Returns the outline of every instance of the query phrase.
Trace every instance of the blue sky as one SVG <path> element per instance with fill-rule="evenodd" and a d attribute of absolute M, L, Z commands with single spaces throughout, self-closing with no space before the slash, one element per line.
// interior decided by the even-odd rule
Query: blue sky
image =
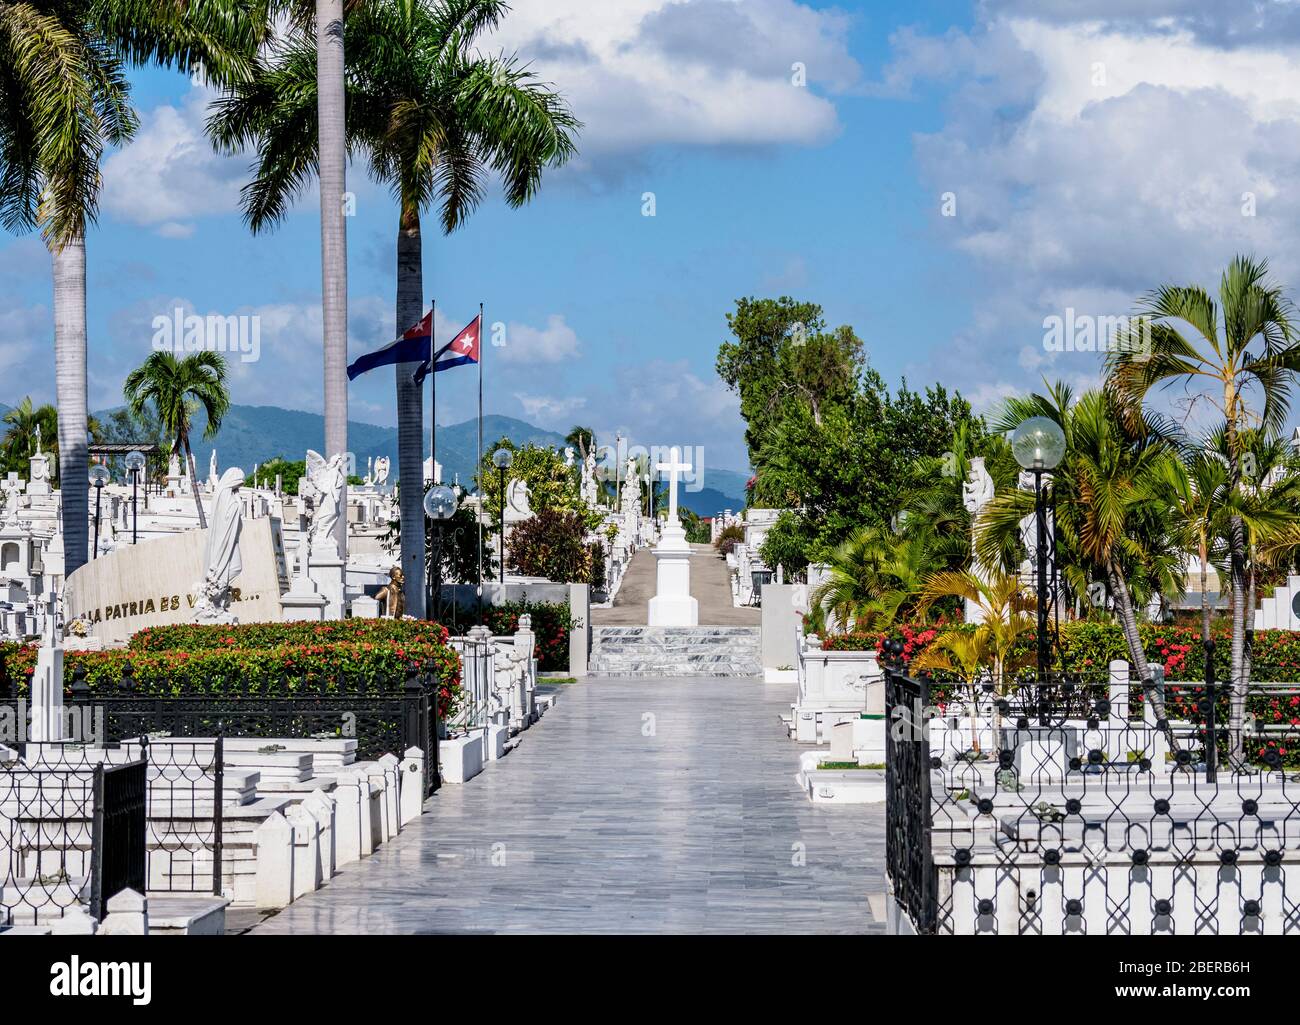
<path fill-rule="evenodd" d="M 584 0 L 520 0 L 490 48 L 516 49 L 561 90 L 587 124 L 577 162 L 553 174 L 530 207 L 510 211 L 493 195 L 461 231 L 444 238 L 426 217 L 425 293 L 438 299 L 440 331 L 458 329 L 485 302 L 488 323 L 505 324 L 505 347 L 487 349 L 487 408 L 559 430 L 579 422 L 647 444 L 704 445 L 706 466 L 745 469 L 738 405 L 712 372 L 727 313 L 737 296 L 787 294 L 822 303 L 831 324 L 852 323 L 887 379 L 957 386 L 983 408 L 1047 375 L 1086 384 L 1096 378 L 1095 355 L 1043 352 L 1045 316 L 1124 314 L 1138 293 L 1163 280 L 1212 282 L 1235 251 L 1271 256 L 1282 281 L 1295 281 L 1296 199 L 1288 183 L 1300 143 L 1293 4 L 1264 4 L 1249 18 L 1207 0 L 1074 0 L 829 4 L 774 0 L 619 0 L 594 8 Z M 261 359 L 231 367 L 234 401 L 320 409 L 319 247 L 315 185 L 275 233 L 251 238 L 235 208 L 248 160 L 212 156 L 200 132 L 208 92 L 180 75 L 146 71 L 132 76 L 142 125 L 135 142 L 106 161 L 102 219 L 89 240 L 91 407 L 118 403 L 123 375 L 149 352 L 153 318 L 174 308 L 261 317 Z M 0 238 L 0 402 L 53 396 L 49 262 L 37 238 Z M 349 222 L 351 348 L 354 354 L 392 339 L 395 205 L 354 166 L 349 172 L 358 207 Z M 352 385 L 351 418 L 392 425 L 393 373 L 382 369 Z M 473 415 L 475 379 L 470 369 L 440 375 L 438 420 L 449 423 Z M 645 192 L 654 192 L 656 216 L 641 216 Z M 807 86 L 791 83 L 794 62 L 805 66 Z M 957 216 L 942 217 L 942 196 L 952 194 Z"/>

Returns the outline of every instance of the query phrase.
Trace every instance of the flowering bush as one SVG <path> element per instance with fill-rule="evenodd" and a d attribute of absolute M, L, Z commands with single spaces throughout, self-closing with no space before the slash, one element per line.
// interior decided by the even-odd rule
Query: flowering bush
<path fill-rule="evenodd" d="M 188 626 L 157 628 L 137 646 L 107 651 L 68 651 L 64 659 L 65 683 L 70 684 L 75 670 L 81 668 L 90 691 L 115 689 L 129 665 L 136 693 L 163 696 L 185 694 L 261 696 L 349 691 L 375 692 L 401 686 L 409 668 L 421 669 L 432 662 L 437 680 L 441 715 L 448 716 L 455 712 L 460 694 L 460 659 L 447 644 L 447 630 L 435 623 L 414 623 L 371 635 L 360 629 L 351 635 L 329 631 L 314 639 L 311 629 L 345 624 L 293 624 L 251 624 L 236 627 Z M 5 653 L 5 672 L 21 694 L 27 692 L 39 652 L 36 646 L 10 646 Z"/>
<path fill-rule="evenodd" d="M 154 627 L 139 631 L 130 640 L 128 647 L 136 651 L 151 651 L 278 647 L 287 644 L 324 644 L 346 642 L 408 642 L 443 643 L 448 633 L 440 624 L 422 620 L 403 619 L 355 618 L 325 622 L 252 623 L 227 626 L 187 624 Z"/>
<path fill-rule="evenodd" d="M 532 629 L 535 635 L 535 651 L 540 671 L 567 671 L 569 667 L 569 634 L 574 627 L 583 625 L 574 621 L 569 606 L 562 603 L 542 603 L 521 601 L 488 607 L 484 610 L 486 623 L 494 635 L 510 635 L 517 629 L 520 616 L 526 613 L 532 616 Z"/>

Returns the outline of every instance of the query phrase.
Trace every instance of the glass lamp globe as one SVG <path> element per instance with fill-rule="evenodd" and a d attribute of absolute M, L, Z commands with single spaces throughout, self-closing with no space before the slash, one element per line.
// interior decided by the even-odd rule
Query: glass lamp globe
<path fill-rule="evenodd" d="M 513 454 L 508 448 L 500 448 L 493 452 L 492 460 L 495 466 L 499 469 L 507 469 L 511 466 L 513 459 Z"/>
<path fill-rule="evenodd" d="M 452 489 L 444 485 L 435 485 L 424 495 L 423 507 L 427 516 L 434 520 L 447 520 L 456 510 L 456 499 Z"/>
<path fill-rule="evenodd" d="M 133 450 L 127 454 L 124 461 L 126 467 L 129 471 L 138 472 L 144 469 L 146 463 L 146 459 L 143 453 L 138 450 Z"/>
<path fill-rule="evenodd" d="M 96 464 L 90 468 L 89 475 L 90 483 L 96 486 L 100 486 L 110 483 L 111 476 L 107 468 L 100 464 Z"/>
<path fill-rule="evenodd" d="M 1016 428 L 1011 437 L 1012 451 L 1019 465 L 1026 469 L 1051 470 L 1059 465 L 1065 453 L 1066 443 L 1062 429 L 1053 419 L 1039 416 L 1027 419 Z"/>

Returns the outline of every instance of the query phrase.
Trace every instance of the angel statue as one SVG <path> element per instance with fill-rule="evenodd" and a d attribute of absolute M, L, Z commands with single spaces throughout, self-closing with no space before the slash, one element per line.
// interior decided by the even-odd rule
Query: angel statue
<path fill-rule="evenodd" d="M 235 623 L 236 619 L 230 609 L 231 585 L 242 571 L 239 541 L 242 528 L 242 506 L 238 492 L 245 479 L 245 473 L 237 467 L 228 468 L 217 482 L 204 549 L 204 577 L 196 586 L 195 618 L 197 622 Z"/>
<path fill-rule="evenodd" d="M 328 460 L 313 450 L 308 450 L 306 456 L 306 476 L 304 480 L 313 499 L 314 513 L 311 526 L 311 548 L 314 553 L 331 553 L 337 558 L 338 546 L 335 536 L 346 479 L 344 467 L 344 457 L 340 452 Z"/>

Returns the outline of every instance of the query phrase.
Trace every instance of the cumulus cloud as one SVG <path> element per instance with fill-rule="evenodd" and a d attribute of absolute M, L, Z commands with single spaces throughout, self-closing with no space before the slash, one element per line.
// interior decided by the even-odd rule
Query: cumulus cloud
<path fill-rule="evenodd" d="M 178 105 L 163 104 L 143 114 L 141 127 L 130 144 L 108 157 L 104 164 L 104 207 L 110 214 L 130 223 L 150 227 L 166 238 L 186 238 L 193 234 L 195 220 L 208 215 L 227 213 L 237 208 L 239 190 L 247 176 L 247 159 L 216 155 L 204 131 L 207 106 L 214 94 L 206 88 L 194 87 Z"/>
<path fill-rule="evenodd" d="M 962 389 L 983 389 L 990 395 L 1013 381 L 1036 386 L 1042 376 L 1095 381 L 1100 360 L 1085 353 L 1040 354 L 1043 318 L 1073 310 L 1094 317 L 1129 314 L 1137 297 L 1164 281 L 1215 284 L 1224 265 L 1239 251 L 1271 257 L 1277 277 L 1294 285 L 1300 275 L 1300 200 L 1287 185 L 1300 153 L 1300 48 L 1284 30 L 1225 48 L 1202 31 L 1213 11 L 1204 3 L 1146 4 L 1155 20 L 1107 19 L 1105 10 L 1084 19 L 1081 4 L 985 3 L 985 19 L 970 31 L 928 36 L 910 30 L 894 36 L 894 59 L 876 89 L 905 95 L 918 83 L 939 83 L 950 88 L 949 116 L 941 129 L 914 138 L 923 179 L 934 195 L 934 235 L 970 257 L 971 272 L 982 288 L 970 326 L 953 344 L 980 352 L 973 365 L 962 365 Z M 942 217 L 940 196 L 955 196 L 956 216 Z M 937 360 L 932 370 L 951 378 L 951 363 Z M 1091 376 L 1082 373 L 1079 360 L 1091 361 Z M 1259 4 L 1262 17 L 1279 5 Z M 1130 15 L 1143 5 L 1125 4 Z"/>
<path fill-rule="evenodd" d="M 847 47 L 848 18 L 838 12 L 817 10 L 794 0 L 629 0 L 595 6 L 587 0 L 533 0 L 517 3 L 491 43 L 532 61 L 535 72 L 561 90 L 585 124 L 580 147 L 586 161 L 663 145 L 742 146 L 791 143 L 816 144 L 832 138 L 840 128 L 834 105 L 823 93 L 843 92 L 858 82 L 860 72 Z M 808 85 L 799 88 L 792 81 L 796 62 L 804 68 Z"/>

